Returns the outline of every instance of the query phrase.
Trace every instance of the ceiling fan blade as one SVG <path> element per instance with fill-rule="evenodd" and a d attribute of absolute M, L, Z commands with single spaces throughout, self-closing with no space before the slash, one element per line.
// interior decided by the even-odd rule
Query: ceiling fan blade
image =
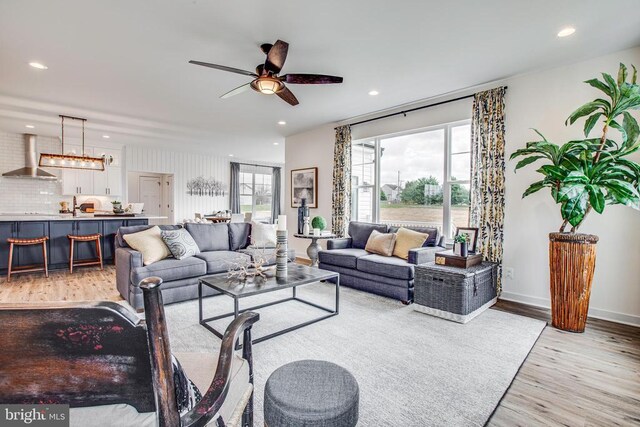
<path fill-rule="evenodd" d="M 342 77 L 314 74 L 289 74 L 282 76 L 280 76 L 280 80 L 287 83 L 298 84 L 325 84 L 342 83 L 343 79 Z"/>
<path fill-rule="evenodd" d="M 279 96 L 279 97 L 291 105 L 294 106 L 299 104 L 299 102 L 295 96 L 288 88 L 284 87 L 281 91 L 275 93 Z"/>
<path fill-rule="evenodd" d="M 220 70 L 234 73 L 254 77 L 259 77 L 255 73 L 248 71 L 230 67 L 214 64 L 203 62 L 191 60 L 189 63 L 202 66 L 216 69 Z"/>
<path fill-rule="evenodd" d="M 283 66 L 285 62 L 287 56 L 288 48 L 289 44 L 281 40 L 277 40 L 268 52 L 267 57 L 265 64 L 265 69 L 275 74 L 279 73 Z"/>
<path fill-rule="evenodd" d="M 265 55 L 269 53 L 269 51 L 273 45 L 269 43 L 265 43 L 260 46 L 260 47 L 262 51 Z"/>
<path fill-rule="evenodd" d="M 239 94 L 247 90 L 251 87 L 249 82 L 245 84 L 240 86 L 220 96 L 221 99 L 225 99 Z"/>

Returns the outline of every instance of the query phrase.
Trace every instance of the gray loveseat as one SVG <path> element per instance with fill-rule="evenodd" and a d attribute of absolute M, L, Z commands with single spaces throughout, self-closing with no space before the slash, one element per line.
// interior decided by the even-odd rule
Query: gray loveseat
<path fill-rule="evenodd" d="M 229 269 L 230 263 L 240 259 L 252 260 L 258 250 L 250 246 L 251 224 L 246 223 L 198 224 L 189 223 L 184 226 L 194 239 L 200 250 L 200 254 L 180 260 L 171 257 L 145 266 L 141 253 L 130 248 L 122 236 L 128 234 L 142 231 L 151 227 L 147 225 L 126 227 L 121 227 L 116 234 L 115 240 L 116 254 L 116 280 L 117 288 L 125 300 L 138 310 L 143 308 L 142 292 L 138 285 L 145 278 L 156 276 L 163 279 L 162 292 L 164 304 L 194 299 L 198 297 L 198 280 L 203 276 L 225 272 Z M 275 248 L 266 249 L 269 256 L 268 265 L 275 265 Z M 158 226 L 164 230 L 180 228 L 180 225 Z M 295 260 L 295 250 L 289 250 L 289 261 Z M 205 295 L 212 295 L 216 292 L 204 286 Z"/>
<path fill-rule="evenodd" d="M 346 286 L 397 299 L 405 303 L 413 302 L 414 276 L 414 266 L 433 261 L 437 252 L 446 250 L 443 246 L 443 241 L 437 228 L 404 227 L 430 235 L 423 247 L 411 249 L 407 260 L 396 257 L 387 257 L 367 252 L 364 248 L 372 231 L 376 230 L 383 233 L 396 232 L 398 228 L 384 224 L 378 224 L 359 222 L 350 222 L 348 230 L 349 237 L 327 240 L 327 250 L 319 252 L 319 268 L 340 273 L 340 284 Z"/>

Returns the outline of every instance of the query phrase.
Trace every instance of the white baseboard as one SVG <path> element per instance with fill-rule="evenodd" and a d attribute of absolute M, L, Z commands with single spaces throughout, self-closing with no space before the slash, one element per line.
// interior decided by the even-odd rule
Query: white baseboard
<path fill-rule="evenodd" d="M 593 307 L 590 306 L 588 316 L 594 318 L 635 326 L 640 326 L 640 316 L 614 312 Z M 515 293 L 509 292 L 501 292 L 500 299 L 517 302 L 546 309 L 550 309 L 550 300 L 548 299 Z"/>

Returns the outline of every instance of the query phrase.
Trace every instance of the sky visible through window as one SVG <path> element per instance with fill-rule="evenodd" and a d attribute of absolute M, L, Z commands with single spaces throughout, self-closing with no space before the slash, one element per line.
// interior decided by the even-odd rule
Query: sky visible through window
<path fill-rule="evenodd" d="M 432 174 L 442 184 L 444 176 L 444 166 L 443 162 L 444 150 L 444 129 L 439 129 L 434 131 L 382 139 L 380 146 L 384 149 L 381 160 L 381 185 L 388 184 L 398 184 L 398 173 L 399 171 L 401 184 L 409 181 L 427 177 Z"/>

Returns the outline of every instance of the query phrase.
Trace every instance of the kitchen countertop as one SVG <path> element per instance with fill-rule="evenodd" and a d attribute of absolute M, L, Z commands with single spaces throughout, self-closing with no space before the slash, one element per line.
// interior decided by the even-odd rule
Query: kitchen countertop
<path fill-rule="evenodd" d="M 60 221 L 83 220 L 135 220 L 140 219 L 157 220 L 166 219 L 169 217 L 163 216 L 155 216 L 137 215 L 133 217 L 129 216 L 117 216 L 115 215 L 111 217 L 107 216 L 94 217 L 92 214 L 80 214 L 76 217 L 74 217 L 70 214 L 31 214 L 9 213 L 0 213 L 0 222 L 32 221 Z"/>

